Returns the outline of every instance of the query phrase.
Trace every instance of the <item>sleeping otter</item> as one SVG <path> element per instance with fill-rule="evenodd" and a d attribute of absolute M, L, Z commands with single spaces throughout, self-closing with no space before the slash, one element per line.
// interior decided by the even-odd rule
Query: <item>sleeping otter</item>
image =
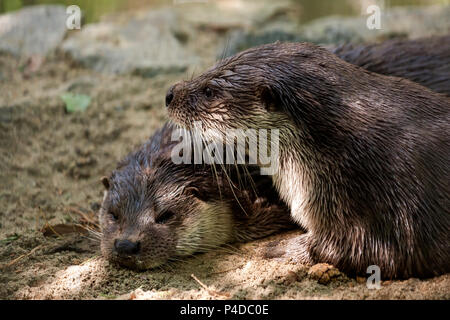
<path fill-rule="evenodd" d="M 224 60 L 194 79 L 178 83 L 169 89 L 166 100 L 169 116 L 177 123 L 190 129 L 196 120 L 202 123 L 204 140 L 216 139 L 233 129 L 280 129 L 278 167 L 273 179 L 280 195 L 289 205 L 293 219 L 308 231 L 285 247 L 286 255 L 302 263 L 329 262 L 348 274 L 364 274 L 369 265 L 379 265 L 382 278 L 429 277 L 450 271 L 450 188 L 449 183 L 450 153 L 450 102 L 448 98 L 408 80 L 376 74 L 345 62 L 326 50 L 308 43 L 276 43 L 249 49 Z"/>
<path fill-rule="evenodd" d="M 171 124 L 167 124 L 144 144 L 121 161 L 109 178 L 102 178 L 106 191 L 99 214 L 102 234 L 101 245 L 102 254 L 109 260 L 131 268 L 144 269 L 156 267 L 166 262 L 217 248 L 226 243 L 248 241 L 264 237 L 283 230 L 292 229 L 296 225 L 292 223 L 287 207 L 280 201 L 276 191 L 271 185 L 270 178 L 256 174 L 259 170 L 255 167 L 232 166 L 228 167 L 187 164 L 174 164 L 171 158 L 171 152 L 178 142 L 170 140 L 174 128 Z"/>

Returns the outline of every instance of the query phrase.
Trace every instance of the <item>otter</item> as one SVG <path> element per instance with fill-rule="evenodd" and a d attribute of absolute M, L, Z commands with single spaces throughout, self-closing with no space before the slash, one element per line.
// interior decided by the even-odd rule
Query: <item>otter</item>
<path fill-rule="evenodd" d="M 408 80 L 374 73 L 346 62 L 323 48 L 309 43 L 282 43 L 278 42 L 249 49 L 219 62 L 209 70 L 191 80 L 177 83 L 169 89 L 166 99 L 169 117 L 179 125 L 189 128 L 197 121 L 202 123 L 202 133 L 205 140 L 214 140 L 233 129 L 279 129 L 279 152 L 277 170 L 272 179 L 281 197 L 290 207 L 292 218 L 308 232 L 289 242 L 284 249 L 285 257 L 304 264 L 329 263 L 348 274 L 365 274 L 369 265 L 378 265 L 382 278 L 428 277 L 450 272 L 450 188 L 449 184 L 450 154 L 450 98 Z"/>
<path fill-rule="evenodd" d="M 283 230 L 293 229 L 295 225 L 291 220 L 288 208 L 279 198 L 269 179 L 260 175 L 257 167 L 248 166 L 212 167 L 212 165 L 176 164 L 171 160 L 171 152 L 178 142 L 170 139 L 175 127 L 168 122 L 144 144 L 121 161 L 109 177 L 104 177 L 102 181 L 106 189 L 99 216 L 101 230 L 101 250 L 104 257 L 113 262 L 132 269 L 143 270 L 160 266 L 169 261 L 175 261 L 198 252 L 206 252 L 227 243 L 248 241 L 261 238 Z"/>
<path fill-rule="evenodd" d="M 375 44 L 361 45 L 346 44 L 330 50 L 335 54 L 342 59 L 350 63 L 360 66 L 367 70 L 381 74 L 400 77 L 408 79 L 427 87 L 437 92 L 450 96 L 450 35 L 440 36 L 422 38 L 413 40 L 405 39 L 394 39 Z"/>

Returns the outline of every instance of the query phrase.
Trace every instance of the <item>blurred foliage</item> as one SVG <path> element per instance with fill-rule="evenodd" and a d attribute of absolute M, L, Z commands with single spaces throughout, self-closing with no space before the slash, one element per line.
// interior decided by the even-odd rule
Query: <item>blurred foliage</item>
<path fill-rule="evenodd" d="M 149 1 L 139 0 L 0 0 L 0 13 L 3 12 L 13 11 L 19 9 L 24 6 L 43 4 L 62 4 L 66 6 L 77 5 L 81 8 L 85 22 L 89 22 L 98 21 L 101 16 L 107 13 L 119 12 L 124 10 L 138 8 L 147 5 L 153 5 L 160 4 L 164 2 L 171 4 L 173 3 L 172 1 L 154 0 Z"/>
<path fill-rule="evenodd" d="M 0 243 L 7 244 L 11 243 L 19 239 L 20 237 L 21 236 L 16 233 L 13 234 L 8 236 L 7 237 L 7 238 L 0 240 Z"/>
<path fill-rule="evenodd" d="M 66 93 L 60 96 L 66 105 L 66 111 L 70 113 L 86 110 L 89 105 L 91 101 L 91 99 L 89 96 L 81 94 Z"/>
<path fill-rule="evenodd" d="M 120 12 L 124 10 L 140 8 L 146 6 L 154 6 L 164 4 L 173 6 L 174 0 L 151 0 L 147 1 L 143 0 L 0 0 L 0 13 L 16 10 L 24 6 L 39 4 L 62 4 L 67 6 L 75 4 L 79 6 L 83 12 L 85 23 L 89 22 L 98 21 L 101 16 L 108 13 Z M 303 13 L 300 18 L 303 23 L 323 16 L 334 15 L 355 15 L 360 14 L 362 0 L 290 0 L 301 4 Z M 413 5 L 449 4 L 450 0 L 384 0 L 386 7 Z M 230 1 L 239 1 L 237 0 L 227 0 Z M 212 2 L 217 0 L 208 0 Z"/>

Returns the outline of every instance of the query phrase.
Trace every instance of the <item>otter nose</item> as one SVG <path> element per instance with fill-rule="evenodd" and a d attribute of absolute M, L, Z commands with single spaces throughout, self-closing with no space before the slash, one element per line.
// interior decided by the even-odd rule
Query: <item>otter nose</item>
<path fill-rule="evenodd" d="M 174 87 L 173 85 L 168 91 L 166 95 L 165 101 L 166 107 L 168 107 L 172 101 L 174 97 L 173 89 Z"/>
<path fill-rule="evenodd" d="M 120 255 L 133 255 L 138 253 L 140 249 L 140 242 L 134 242 L 124 239 L 126 240 L 120 240 L 116 239 L 114 243 L 115 251 Z"/>

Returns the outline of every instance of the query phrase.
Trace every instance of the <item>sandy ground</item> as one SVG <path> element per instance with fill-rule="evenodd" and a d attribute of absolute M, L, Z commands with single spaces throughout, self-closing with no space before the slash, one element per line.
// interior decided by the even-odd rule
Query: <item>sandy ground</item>
<path fill-rule="evenodd" d="M 46 225 L 69 224 L 78 223 L 83 215 L 94 217 L 100 205 L 103 189 L 99 179 L 113 169 L 117 161 L 142 142 L 165 121 L 164 96 L 167 89 L 174 82 L 191 76 L 193 69 L 182 75 L 163 75 L 150 79 L 131 76 L 113 76 L 101 75 L 79 67 L 62 55 L 56 54 L 48 58 L 35 72 L 33 63 L 18 60 L 6 55 L 0 56 L 0 298 L 5 299 L 173 299 L 407 299 L 450 299 L 450 274 L 426 280 L 385 281 L 379 290 L 368 290 L 364 279 L 351 279 L 334 270 L 329 270 L 321 280 L 309 274 L 310 268 L 285 261 L 263 259 L 261 252 L 272 238 L 203 254 L 160 269 L 143 272 L 136 272 L 109 265 L 100 255 L 98 242 L 89 235 L 74 233 L 56 237 L 46 236 L 40 231 Z M 84 113 L 67 113 L 60 95 L 66 91 L 86 94 L 92 97 L 92 102 Z M 209 40 L 203 44 L 200 36 L 195 49 L 201 57 L 215 57 L 216 46 Z M 196 72 L 212 63 L 211 58 L 204 58 Z M 274 238 L 286 238 L 293 234 L 283 234 Z"/>

